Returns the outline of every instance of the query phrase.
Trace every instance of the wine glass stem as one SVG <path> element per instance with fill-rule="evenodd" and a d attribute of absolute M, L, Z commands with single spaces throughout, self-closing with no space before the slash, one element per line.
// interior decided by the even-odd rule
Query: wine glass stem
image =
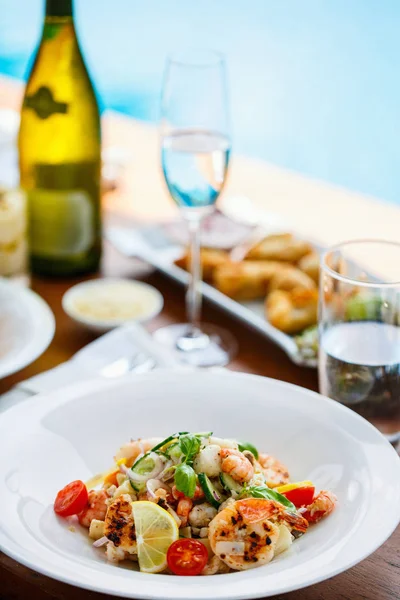
<path fill-rule="evenodd" d="M 195 337 L 199 332 L 202 299 L 201 288 L 201 267 L 200 244 L 200 233 L 201 219 L 190 219 L 188 222 L 190 241 L 190 276 L 189 283 L 186 295 L 186 309 L 188 322 L 190 327 L 189 336 Z"/>

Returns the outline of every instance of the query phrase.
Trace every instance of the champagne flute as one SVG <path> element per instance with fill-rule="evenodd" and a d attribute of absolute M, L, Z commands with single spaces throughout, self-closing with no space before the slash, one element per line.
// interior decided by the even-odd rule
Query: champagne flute
<path fill-rule="evenodd" d="M 231 334 L 215 326 L 204 324 L 200 325 L 201 293 L 200 230 L 202 219 L 214 211 L 216 202 L 226 180 L 231 148 L 224 55 L 208 50 L 190 50 L 171 56 L 167 61 L 162 92 L 161 113 L 161 148 L 163 173 L 170 195 L 177 204 L 188 226 L 190 238 L 190 280 L 186 297 L 187 323 L 165 327 L 155 333 L 156 339 L 179 352 L 181 360 L 195 366 L 221 366 L 227 364 L 236 349 L 236 343 Z"/>

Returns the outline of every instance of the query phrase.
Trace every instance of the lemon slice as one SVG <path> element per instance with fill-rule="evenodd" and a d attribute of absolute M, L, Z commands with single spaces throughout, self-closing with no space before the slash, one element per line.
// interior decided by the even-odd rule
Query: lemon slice
<path fill-rule="evenodd" d="M 147 573 L 157 573 L 163 571 L 167 565 L 167 552 L 170 545 L 179 538 L 179 532 L 178 527 L 173 517 L 164 509 L 152 502 L 148 501 L 138 501 L 132 503 L 132 507 L 135 525 L 138 557 L 140 570 Z"/>

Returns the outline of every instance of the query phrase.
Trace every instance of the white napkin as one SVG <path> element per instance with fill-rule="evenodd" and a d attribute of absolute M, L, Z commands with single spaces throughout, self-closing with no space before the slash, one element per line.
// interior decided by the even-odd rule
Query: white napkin
<path fill-rule="evenodd" d="M 167 368 L 185 367 L 172 353 L 154 341 L 150 334 L 140 325 L 133 323 L 115 329 L 89 344 L 77 353 L 68 361 L 52 369 L 19 383 L 15 388 L 0 397 L 0 412 L 19 401 L 36 394 L 45 393 L 70 384 L 96 377 L 116 377 L 132 371 L 140 370 L 141 364 L 151 361 L 150 368 Z M 130 369 L 131 363 L 135 367 Z"/>

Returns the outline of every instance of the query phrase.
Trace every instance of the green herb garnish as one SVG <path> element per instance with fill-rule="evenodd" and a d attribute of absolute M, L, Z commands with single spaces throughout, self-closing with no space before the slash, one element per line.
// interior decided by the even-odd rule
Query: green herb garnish
<path fill-rule="evenodd" d="M 246 442 L 239 442 L 238 445 L 240 451 L 242 452 L 246 450 L 251 452 L 254 456 L 257 460 L 259 456 L 258 450 L 255 447 L 255 446 L 250 443 Z"/>
<path fill-rule="evenodd" d="M 187 434 L 181 436 L 179 440 L 180 448 L 185 458 L 184 459 L 185 462 L 190 463 L 194 458 L 200 449 L 200 443 L 201 445 L 200 439 L 196 436 L 192 434 Z"/>
<path fill-rule="evenodd" d="M 296 508 L 294 504 L 288 500 L 285 496 L 265 486 L 252 486 L 247 488 L 243 491 L 242 495 L 250 496 L 256 498 L 260 498 L 277 501 L 278 502 L 293 512 L 296 512 Z"/>
<path fill-rule="evenodd" d="M 174 478 L 175 484 L 177 489 L 191 499 L 194 495 L 196 487 L 196 476 L 195 472 L 191 466 L 185 463 L 181 463 L 183 464 L 178 465 L 175 471 Z"/>

